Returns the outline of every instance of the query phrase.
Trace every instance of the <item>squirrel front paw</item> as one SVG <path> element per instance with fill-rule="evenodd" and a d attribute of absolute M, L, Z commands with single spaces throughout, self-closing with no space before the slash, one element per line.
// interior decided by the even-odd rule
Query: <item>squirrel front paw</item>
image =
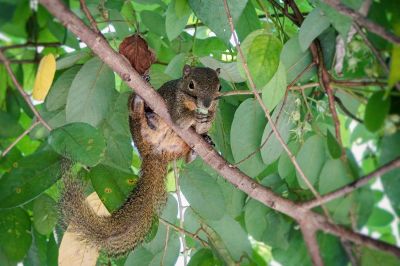
<path fill-rule="evenodd" d="M 158 116 L 153 112 L 145 112 L 148 127 L 153 130 L 157 130 L 158 126 L 158 121 L 159 123 Z"/>
<path fill-rule="evenodd" d="M 143 113 L 144 111 L 144 102 L 142 98 L 138 95 L 136 95 L 134 96 L 133 105 L 133 111 L 139 113 Z"/>

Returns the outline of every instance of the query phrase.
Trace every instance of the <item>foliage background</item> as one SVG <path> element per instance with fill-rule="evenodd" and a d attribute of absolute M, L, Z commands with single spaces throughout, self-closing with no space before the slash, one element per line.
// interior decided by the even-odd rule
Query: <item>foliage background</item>
<path fill-rule="evenodd" d="M 40 58 L 51 53 L 57 57 L 55 80 L 44 102 L 36 102 L 35 107 L 53 130 L 49 132 L 42 124 L 34 125 L 35 117 L 13 83 L 4 66 L 0 65 L 0 150 L 4 150 L 27 129 L 27 134 L 0 160 L 0 261 L 2 265 L 14 265 L 21 260 L 26 265 L 55 265 L 63 231 L 57 224 L 57 202 L 60 192 L 59 178 L 63 155 L 80 163 L 75 170 L 87 183 L 88 194 L 95 190 L 109 211 L 116 210 L 134 187 L 140 167 L 140 158 L 132 147 L 127 120 L 127 100 L 130 89 L 112 71 L 41 6 L 31 6 L 29 1 L 0 0 L 0 42 L 17 78 L 27 93 L 31 93 Z M 399 91 L 393 86 L 400 80 L 399 57 L 394 56 L 400 48 L 371 33 L 364 34 L 390 68 L 387 73 L 359 33 L 347 41 L 352 21 L 319 1 L 295 1 L 306 18 L 301 27 L 296 26 L 268 1 L 230 0 L 229 5 L 237 35 L 256 85 L 278 128 L 308 178 L 319 193 L 324 194 L 341 187 L 400 155 L 399 113 Z M 181 227 L 192 234 L 185 234 L 186 255 L 190 255 L 189 265 L 222 265 L 236 262 L 245 265 L 267 265 L 272 259 L 284 265 L 311 265 L 310 258 L 296 221 L 249 198 L 218 175 L 198 159 L 189 165 L 179 164 L 168 176 L 167 187 L 171 194 L 161 221 L 156 224 L 146 243 L 124 258 L 110 261 L 101 255 L 97 264 L 109 263 L 117 265 L 174 265 L 180 255 L 182 235 L 167 223 Z M 232 42 L 229 24 L 222 1 L 171 0 L 100 1 L 90 0 L 85 2 L 112 47 L 116 49 L 125 37 L 139 30 L 157 55 L 158 61 L 150 68 L 151 83 L 156 89 L 166 81 L 180 77 L 184 63 L 221 68 L 223 92 L 250 92 L 243 66 Z M 217 149 L 227 161 L 278 194 L 293 201 L 306 201 L 314 197 L 291 163 L 272 131 L 260 106 L 250 94 L 223 96 L 211 135 Z M 345 197 L 326 204 L 333 221 L 395 245 L 399 245 L 400 173 L 396 170 Z M 321 45 L 325 68 L 332 74 L 340 126 L 341 140 L 337 140 L 327 97 L 321 86 L 309 46 L 317 38 Z M 400 28 L 399 16 L 395 1 L 372 1 L 367 18 L 395 32 Z M 318 233 L 318 242 L 326 265 L 346 265 L 350 260 L 341 240 L 331 235 Z M 388 254 L 354 245 L 351 252 L 360 265 L 396 265 L 397 259 Z M 79 16 L 89 24 L 77 0 L 63 1 Z M 177 201 L 178 187 L 191 206 L 186 207 Z M 358 10 L 364 1 L 346 1 L 347 5 Z M 345 49 L 344 61 L 341 67 L 338 59 L 339 49 Z M 346 40 L 343 48 L 338 47 L 339 37 Z M 184 219 L 177 219 L 178 211 L 184 209 Z M 341 142 L 347 155 L 341 157 Z M 7 46 L 24 44 L 13 49 Z"/>

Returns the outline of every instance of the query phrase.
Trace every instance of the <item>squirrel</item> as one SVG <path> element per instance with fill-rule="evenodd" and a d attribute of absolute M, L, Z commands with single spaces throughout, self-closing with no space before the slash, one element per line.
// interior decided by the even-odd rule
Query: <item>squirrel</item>
<path fill-rule="evenodd" d="M 169 162 L 176 159 L 185 158 L 190 158 L 191 148 L 156 114 L 148 108 L 140 97 L 132 93 L 128 102 L 130 132 L 142 159 L 141 172 L 137 187 L 127 198 L 124 204 L 109 216 L 98 216 L 86 202 L 82 185 L 70 178 L 64 178 L 64 188 L 60 202 L 63 222 L 70 225 L 70 230 L 77 234 L 79 238 L 99 248 L 112 257 L 119 257 L 125 255 L 141 243 L 150 230 L 155 217 L 159 215 L 167 199 L 167 193 L 165 187 L 165 179 Z M 178 126 L 184 129 L 193 128 L 197 133 L 205 135 L 209 130 L 214 119 L 218 101 L 217 96 L 221 88 L 218 76 L 219 69 L 215 70 L 203 67 L 191 67 L 185 64 L 182 78 L 170 81 L 162 85 L 158 91 L 165 101 L 172 119 Z"/>

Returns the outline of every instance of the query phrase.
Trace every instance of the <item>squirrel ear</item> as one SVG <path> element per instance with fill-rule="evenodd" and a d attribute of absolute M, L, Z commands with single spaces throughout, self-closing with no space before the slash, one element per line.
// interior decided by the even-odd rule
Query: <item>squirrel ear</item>
<path fill-rule="evenodd" d="M 185 64 L 183 70 L 183 77 L 184 77 L 188 76 L 191 72 L 191 67 L 189 65 Z"/>
<path fill-rule="evenodd" d="M 215 70 L 218 76 L 219 76 L 220 72 L 220 70 L 222 69 L 218 68 Z"/>

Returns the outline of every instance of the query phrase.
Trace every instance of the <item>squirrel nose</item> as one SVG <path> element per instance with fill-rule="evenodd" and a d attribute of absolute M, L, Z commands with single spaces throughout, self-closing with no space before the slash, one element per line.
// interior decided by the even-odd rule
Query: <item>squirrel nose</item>
<path fill-rule="evenodd" d="M 211 99 L 210 98 L 206 98 L 205 100 L 204 98 L 203 105 L 205 108 L 209 108 L 211 104 Z"/>

